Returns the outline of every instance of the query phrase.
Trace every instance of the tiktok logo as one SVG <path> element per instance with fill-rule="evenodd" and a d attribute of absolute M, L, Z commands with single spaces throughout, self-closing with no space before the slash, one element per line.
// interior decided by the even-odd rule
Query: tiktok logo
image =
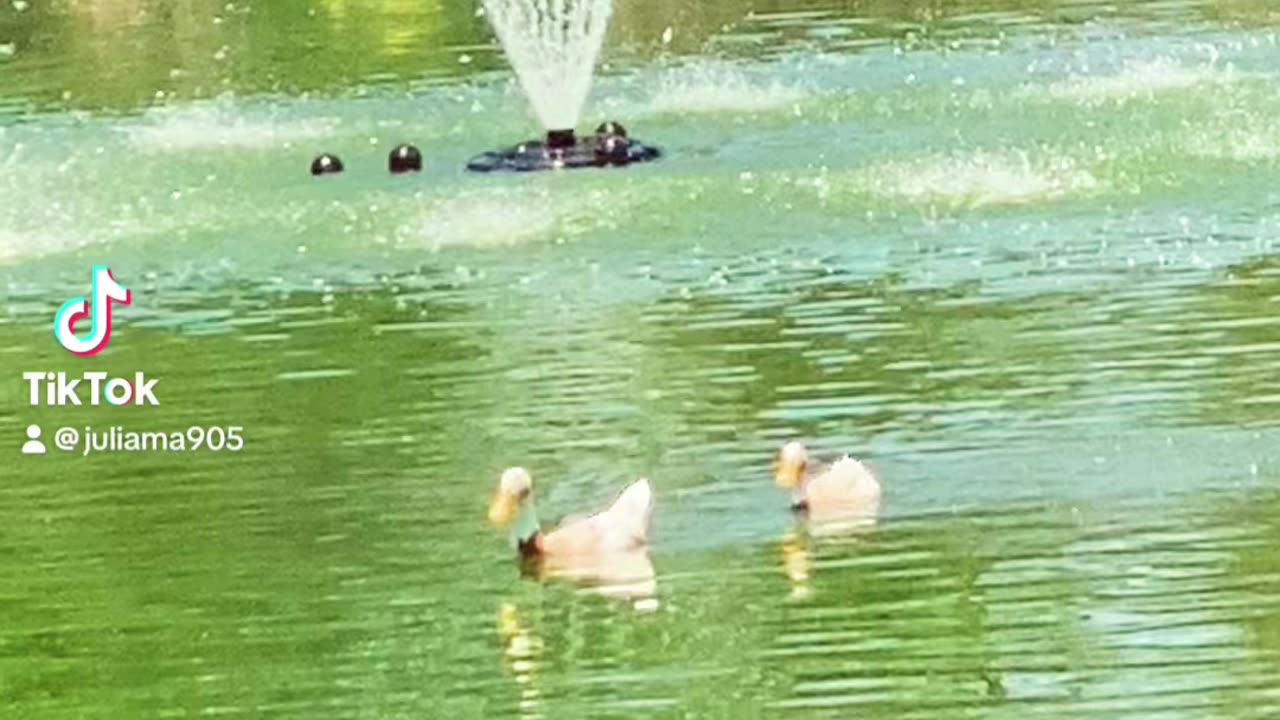
<path fill-rule="evenodd" d="M 92 284 L 92 304 L 84 298 L 73 298 L 62 305 L 55 317 L 55 335 L 60 344 L 71 353 L 85 357 L 96 355 L 108 344 L 112 330 L 112 303 L 131 304 L 131 293 L 129 289 L 117 283 L 106 266 L 98 265 L 93 267 Z M 92 317 L 91 331 L 87 337 L 80 337 L 75 334 L 75 323 L 86 317 Z"/>

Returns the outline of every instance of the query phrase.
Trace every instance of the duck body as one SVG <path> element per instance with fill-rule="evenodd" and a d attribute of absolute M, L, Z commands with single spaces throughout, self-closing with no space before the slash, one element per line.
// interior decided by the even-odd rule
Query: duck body
<path fill-rule="evenodd" d="M 655 592 L 655 572 L 648 555 L 648 533 L 654 500 L 650 483 L 643 479 L 629 485 L 607 509 L 593 515 L 568 519 L 549 532 L 544 532 L 538 522 L 531 477 L 522 468 L 512 468 L 504 472 L 490 506 L 489 517 L 494 524 L 509 527 L 511 540 L 519 555 L 524 572 L 539 577 L 556 577 L 571 580 L 595 592 L 609 596 L 631 598 L 651 598 Z"/>
<path fill-rule="evenodd" d="M 874 475 L 863 463 L 849 456 L 845 456 L 808 477 L 793 495 L 793 509 L 806 512 L 811 520 L 822 521 L 830 519 L 864 519 L 873 520 L 878 516 L 882 493 L 879 482 Z"/>
<path fill-rule="evenodd" d="M 608 569 L 615 559 L 629 553 L 646 553 L 650 520 L 654 500 L 650 483 L 643 479 L 629 485 L 608 508 L 596 514 L 567 520 L 554 530 L 545 533 L 539 526 L 531 476 L 523 468 L 509 468 L 502 476 L 489 508 L 489 518 L 495 525 L 508 527 L 513 545 L 524 560 L 535 561 L 545 569 L 573 571 L 579 569 L 590 575 L 592 570 Z"/>
<path fill-rule="evenodd" d="M 531 548 L 527 551 L 522 549 L 522 555 L 531 553 L 546 558 L 580 558 L 632 551 L 646 547 L 648 543 L 648 531 L 653 499 L 652 490 L 647 480 L 639 480 L 626 488 L 610 507 L 599 513 L 584 518 L 568 519 L 556 529 L 544 534 L 540 530 L 535 534 Z"/>

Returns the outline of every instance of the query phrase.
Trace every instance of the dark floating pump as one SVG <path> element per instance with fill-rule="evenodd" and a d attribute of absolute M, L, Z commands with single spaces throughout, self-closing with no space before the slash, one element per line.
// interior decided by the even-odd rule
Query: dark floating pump
<path fill-rule="evenodd" d="M 418 148 L 410 144 L 402 144 L 392 150 L 388 158 L 388 169 L 393 174 L 401 174 L 411 172 L 421 172 L 423 165 L 422 156 Z"/>
<path fill-rule="evenodd" d="M 310 171 L 313 176 L 342 173 L 344 169 L 343 163 L 336 155 L 325 153 L 315 158 L 311 165 Z"/>
<path fill-rule="evenodd" d="M 542 141 L 531 141 L 503 150 L 487 152 L 473 158 L 467 165 L 468 170 L 479 172 L 509 171 L 522 172 L 562 169 L 616 167 L 654 160 L 661 156 L 660 149 L 629 138 L 626 129 L 617 122 L 607 122 L 600 125 L 593 136 L 577 138 L 573 130 L 550 130 Z"/>

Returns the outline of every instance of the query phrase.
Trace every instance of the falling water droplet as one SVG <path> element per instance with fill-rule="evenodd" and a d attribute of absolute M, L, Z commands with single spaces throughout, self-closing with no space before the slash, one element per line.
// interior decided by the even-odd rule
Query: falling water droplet
<path fill-rule="evenodd" d="M 668 26 L 663 32 L 662 37 L 662 42 L 664 45 L 668 45 L 672 42 L 674 34 L 674 30 L 672 26 Z"/>

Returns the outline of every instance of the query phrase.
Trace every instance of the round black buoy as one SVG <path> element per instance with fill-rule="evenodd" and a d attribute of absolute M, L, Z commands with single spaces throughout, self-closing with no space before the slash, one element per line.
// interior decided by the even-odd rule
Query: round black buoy
<path fill-rule="evenodd" d="M 595 156 L 598 165 L 615 165 L 620 166 L 629 164 L 631 160 L 630 153 L 630 142 L 625 135 L 603 134 L 597 137 L 595 148 Z"/>
<path fill-rule="evenodd" d="M 615 135 L 624 138 L 628 138 L 628 134 L 626 128 L 622 125 L 614 121 L 606 121 L 597 127 L 596 132 L 597 136 L 602 136 Z"/>
<path fill-rule="evenodd" d="M 342 161 L 335 155 L 328 153 L 324 153 L 314 159 L 311 165 L 311 175 L 318 176 L 329 174 L 335 174 L 343 172 L 344 168 Z"/>
<path fill-rule="evenodd" d="M 401 144 L 392 150 L 389 155 L 388 162 L 389 171 L 393 174 L 401 174 L 411 172 L 421 172 L 423 165 L 422 155 L 415 146 L 408 144 Z"/>

